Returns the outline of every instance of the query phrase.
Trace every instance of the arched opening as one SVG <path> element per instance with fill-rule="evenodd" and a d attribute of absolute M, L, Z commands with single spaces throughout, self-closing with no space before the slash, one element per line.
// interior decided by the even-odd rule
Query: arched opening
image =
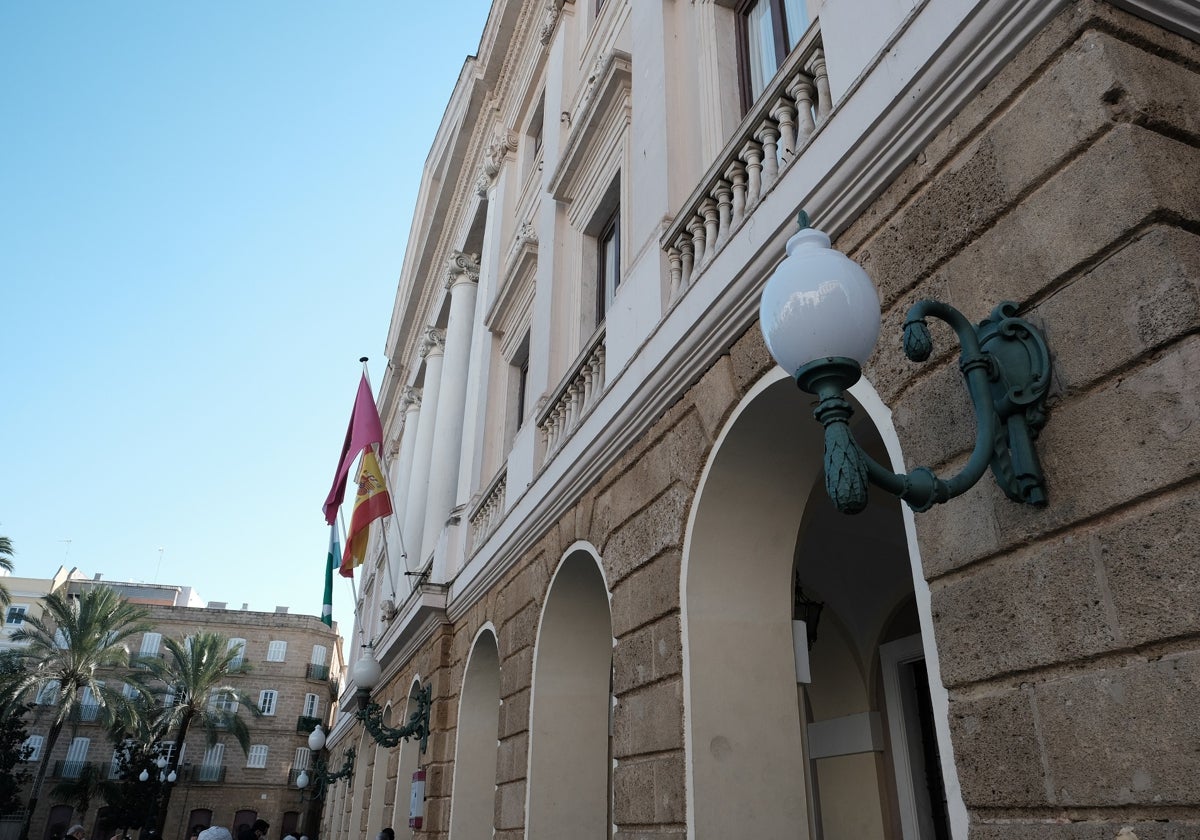
<path fill-rule="evenodd" d="M 343 834 L 352 840 L 366 836 L 366 790 L 370 781 L 370 774 L 374 743 L 365 731 L 361 734 L 356 753 L 353 773 L 347 795 L 351 797 L 351 808 L 344 813 Z"/>
<path fill-rule="evenodd" d="M 409 838 L 414 836 L 414 832 L 409 826 L 409 812 L 412 792 L 413 774 L 419 769 L 420 749 L 420 741 L 411 739 L 400 742 L 395 794 L 395 815 L 393 827 L 398 838 Z M 422 688 L 419 680 L 413 680 L 402 721 L 388 722 L 388 725 L 395 726 L 407 724 L 418 707 L 416 696 Z"/>
<path fill-rule="evenodd" d="M 241 836 L 243 827 L 249 829 L 258 818 L 258 811 L 250 809 L 243 809 L 235 812 L 231 829 L 231 833 L 235 839 Z"/>
<path fill-rule="evenodd" d="M 69 805 L 55 805 L 50 809 L 44 834 L 44 840 L 53 840 L 64 837 L 73 817 L 74 809 Z"/>
<path fill-rule="evenodd" d="M 390 754 L 388 749 L 379 745 L 375 745 L 372 758 L 366 832 L 363 836 L 367 838 L 374 838 L 386 826 L 390 826 L 389 814 L 385 813 L 388 788 L 387 770 Z M 391 707 L 389 703 L 384 712 L 386 720 L 390 717 Z"/>
<path fill-rule="evenodd" d="M 278 832 L 278 837 L 282 839 L 290 836 L 299 836 L 297 831 L 299 820 L 299 811 L 288 810 L 283 813 L 280 826 Z"/>
<path fill-rule="evenodd" d="M 586 840 L 609 836 L 609 780 L 610 776 L 609 733 L 611 702 L 612 632 L 607 588 L 595 554 L 581 546 L 569 552 L 556 573 L 547 594 L 536 643 L 531 703 L 530 756 L 527 815 L 529 840 L 570 837 Z"/>
<path fill-rule="evenodd" d="M 854 517 L 838 514 L 824 493 L 822 428 L 811 419 L 810 401 L 788 378 L 769 378 L 749 395 L 729 422 L 707 464 L 688 528 L 682 582 L 688 756 L 689 835 L 701 839 L 743 836 L 877 840 L 948 840 L 950 833 L 933 708 L 921 664 L 924 648 L 914 580 L 928 605 L 927 590 L 913 559 L 900 503 L 877 489 L 866 511 Z M 880 436 L 864 409 L 855 413 L 857 439 L 878 461 L 890 462 Z M 811 643 L 800 624 L 805 601 L 821 603 L 815 638 Z M 888 646 L 904 641 L 903 651 Z"/>
<path fill-rule="evenodd" d="M 191 833 L 198 825 L 202 830 L 212 825 L 212 810 L 207 808 L 193 808 L 189 814 L 188 823 L 188 829 Z"/>
<path fill-rule="evenodd" d="M 479 633 L 468 659 L 460 694 L 450 818 L 450 837 L 454 840 L 489 840 L 493 834 L 498 741 L 499 737 L 500 671 L 497 640 L 493 630 L 489 628 Z"/>

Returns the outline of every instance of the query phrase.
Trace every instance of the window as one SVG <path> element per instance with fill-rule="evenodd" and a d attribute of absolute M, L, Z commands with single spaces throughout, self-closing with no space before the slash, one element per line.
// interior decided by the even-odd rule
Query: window
<path fill-rule="evenodd" d="M 138 696 L 139 692 L 131 683 L 125 683 L 122 688 L 122 695 L 127 699 L 133 699 Z"/>
<path fill-rule="evenodd" d="M 286 654 L 287 642 L 279 640 L 272 640 L 269 644 L 266 661 L 271 662 L 284 662 Z"/>
<path fill-rule="evenodd" d="M 11 606 L 8 610 L 6 620 L 6 625 L 19 626 L 23 624 L 25 615 L 27 611 L 27 606 Z"/>
<path fill-rule="evenodd" d="M 164 741 L 159 743 L 159 752 L 167 761 L 169 766 L 174 759 L 175 747 L 175 741 Z M 180 759 L 182 759 L 182 755 L 181 753 Z"/>
<path fill-rule="evenodd" d="M 60 685 L 57 680 L 52 680 L 45 683 L 40 687 L 35 699 L 35 705 L 56 705 Z"/>
<path fill-rule="evenodd" d="M 232 714 L 237 712 L 239 708 L 239 703 L 235 695 L 229 691 L 213 691 L 209 700 L 209 710 L 228 712 Z"/>
<path fill-rule="evenodd" d="M 173 707 L 175 705 L 177 692 L 176 686 L 170 685 L 165 688 L 165 690 L 162 701 L 163 707 L 168 709 Z"/>
<path fill-rule="evenodd" d="M 248 768 L 265 768 L 268 754 L 268 745 L 252 745 L 249 751 L 246 766 Z"/>
<path fill-rule="evenodd" d="M 743 106 L 746 110 L 758 97 L 808 27 L 809 22 L 805 0 L 749 0 L 740 7 L 738 20 L 742 73 Z"/>
<path fill-rule="evenodd" d="M 263 715 L 270 716 L 275 714 L 277 699 L 277 690 L 264 690 L 260 693 L 259 704 L 259 708 Z"/>
<path fill-rule="evenodd" d="M 228 644 L 228 651 L 236 655 L 230 661 L 230 669 L 236 669 L 243 665 L 245 658 L 245 647 L 246 643 L 245 639 L 239 638 L 230 638 Z"/>
<path fill-rule="evenodd" d="M 312 654 L 310 662 L 315 665 L 322 666 L 326 664 L 328 649 L 322 645 L 313 645 Z"/>
<path fill-rule="evenodd" d="M 311 752 L 309 748 L 305 747 L 301 747 L 296 749 L 293 766 L 296 771 L 308 769 L 311 757 Z"/>
<path fill-rule="evenodd" d="M 77 737 L 72 740 L 63 765 L 62 777 L 69 779 L 77 778 L 81 775 L 87 756 L 90 745 L 90 739 L 85 737 Z"/>
<path fill-rule="evenodd" d="M 139 653 L 142 656 L 157 656 L 160 648 L 162 637 L 160 633 L 146 632 L 142 638 Z"/>
<path fill-rule="evenodd" d="M 30 751 L 24 760 L 27 761 L 34 761 L 40 759 L 43 742 L 43 736 L 39 735 L 31 735 L 24 741 L 23 746 Z"/>
<path fill-rule="evenodd" d="M 62 627 L 55 630 L 54 641 L 56 646 L 61 649 L 65 649 L 69 646 L 66 634 Z"/>
<path fill-rule="evenodd" d="M 620 215 L 618 206 L 604 224 L 597 238 L 597 324 L 604 321 L 620 282 Z"/>
<path fill-rule="evenodd" d="M 319 710 L 319 698 L 317 694 L 309 693 L 305 695 L 303 715 L 307 717 L 317 717 Z"/>
<path fill-rule="evenodd" d="M 223 760 L 224 744 L 219 743 L 210 747 L 205 751 L 198 774 L 198 780 L 202 782 L 211 782 L 220 780 L 223 768 Z"/>

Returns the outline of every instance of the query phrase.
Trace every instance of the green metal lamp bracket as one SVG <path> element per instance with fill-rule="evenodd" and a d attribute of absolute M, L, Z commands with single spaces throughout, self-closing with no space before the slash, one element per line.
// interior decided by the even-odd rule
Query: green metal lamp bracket
<path fill-rule="evenodd" d="M 356 715 L 376 743 L 387 748 L 395 748 L 401 740 L 418 739 L 420 743 L 420 753 L 425 754 L 429 735 L 431 696 L 431 686 L 427 685 L 419 690 L 415 696 L 417 703 L 417 709 L 411 713 L 407 725 L 397 728 L 388 727 L 383 723 L 381 706 L 368 699 L 364 702 L 360 700 L 361 705 Z"/>
<path fill-rule="evenodd" d="M 346 749 L 344 763 L 338 771 L 331 773 L 327 771 L 327 764 L 322 758 L 315 759 L 313 774 L 313 793 L 307 797 L 309 800 L 322 799 L 328 787 L 343 778 L 348 779 L 352 777 L 355 758 L 355 751 L 352 746 Z M 305 797 L 302 790 L 301 795 L 302 801 Z"/>
<path fill-rule="evenodd" d="M 853 438 L 848 425 L 853 409 L 842 393 L 860 379 L 861 367 L 852 359 L 836 357 L 821 358 L 798 369 L 795 377 L 800 388 L 819 397 L 813 414 L 825 428 L 826 491 L 842 513 L 857 513 L 866 506 L 868 481 L 905 500 L 918 513 L 964 493 L 978 482 L 989 465 L 999 486 L 1014 501 L 1037 506 L 1046 504 L 1044 480 L 1033 442 L 1046 420 L 1045 399 L 1050 383 L 1050 356 L 1042 333 L 1027 320 L 1017 317 L 1018 305 L 1010 301 L 1000 303 L 977 327 L 952 306 L 933 300 L 921 300 L 909 310 L 904 327 L 903 348 L 909 359 L 918 362 L 928 360 L 933 348 L 926 320 L 929 316 L 944 321 L 956 332 L 961 348 L 959 364 L 976 414 L 976 445 L 966 465 L 957 475 L 944 480 L 925 467 L 916 467 L 911 473 L 896 475 L 869 457 Z"/>

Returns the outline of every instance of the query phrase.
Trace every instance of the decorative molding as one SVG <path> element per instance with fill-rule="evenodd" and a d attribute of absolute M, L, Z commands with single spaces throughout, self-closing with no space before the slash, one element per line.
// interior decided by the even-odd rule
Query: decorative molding
<path fill-rule="evenodd" d="M 424 338 L 420 346 L 419 353 L 420 357 L 424 359 L 431 353 L 436 352 L 440 353 L 444 351 L 445 343 L 445 335 L 444 331 L 435 327 L 427 327 Z"/>
<path fill-rule="evenodd" d="M 447 274 L 444 288 L 449 289 L 457 282 L 469 282 L 478 283 L 480 274 L 479 261 L 479 255 L 458 251 L 452 251 L 447 261 Z"/>
<path fill-rule="evenodd" d="M 548 191 L 557 201 L 570 201 L 579 176 L 590 171 L 599 157 L 618 148 L 621 144 L 614 138 L 627 129 L 631 119 L 632 62 L 628 53 L 615 49 L 597 61 L 596 70 L 589 78 L 586 89 L 573 119 L 573 124 L 558 165 L 548 182 Z"/>
<path fill-rule="evenodd" d="M 420 408 L 422 400 L 422 389 L 412 386 L 407 386 L 403 389 L 400 401 L 400 407 L 402 414 L 407 412 L 410 407 Z"/>
<path fill-rule="evenodd" d="M 545 5 L 544 18 L 543 22 L 539 30 L 539 42 L 544 46 L 548 46 L 553 37 L 564 4 L 563 0 L 547 0 Z"/>
<path fill-rule="evenodd" d="M 532 244 L 537 244 L 539 240 L 534 226 L 532 221 L 525 221 L 519 226 L 516 236 L 516 247 L 518 248 L 527 243 Z"/>

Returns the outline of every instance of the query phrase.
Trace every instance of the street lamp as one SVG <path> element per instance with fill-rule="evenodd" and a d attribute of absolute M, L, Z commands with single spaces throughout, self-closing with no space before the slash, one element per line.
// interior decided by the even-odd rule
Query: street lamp
<path fill-rule="evenodd" d="M 350 778 L 353 773 L 353 765 L 356 752 L 352 746 L 346 750 L 343 766 L 336 772 L 328 772 L 326 763 L 320 754 L 326 745 L 326 736 L 319 723 L 310 734 L 308 740 L 310 750 L 315 757 L 312 777 L 309 776 L 307 769 L 302 769 L 296 780 L 297 787 L 301 792 L 301 801 L 322 799 L 327 787 L 343 778 Z M 305 793 L 311 782 L 315 783 L 312 791 L 306 798 Z"/>
<path fill-rule="evenodd" d="M 1016 315 L 1018 304 L 1002 301 L 977 328 L 953 306 L 933 300 L 920 300 L 910 308 L 904 325 L 903 348 L 912 361 L 926 361 L 933 350 L 926 317 L 941 319 L 955 331 L 961 346 L 959 362 L 976 415 L 976 445 L 963 471 L 948 479 L 941 479 L 925 466 L 899 476 L 871 459 L 852 438 L 848 422 L 853 410 L 842 393 L 860 379 L 861 367 L 873 351 L 880 329 L 880 301 L 870 278 L 859 265 L 831 247 L 829 235 L 810 227 L 807 213 L 799 212 L 800 229 L 787 243 L 787 255 L 764 285 L 760 305 L 760 324 L 768 350 L 804 391 L 819 398 L 813 414 L 825 429 L 825 481 L 828 495 L 843 513 L 858 513 L 867 505 L 867 481 L 903 499 L 918 513 L 964 493 L 978 481 L 990 465 L 998 484 L 1012 500 L 1040 507 L 1046 503 L 1043 474 L 1032 442 L 1045 422 L 1045 399 L 1050 379 L 1049 352 L 1040 330 Z"/>
<path fill-rule="evenodd" d="M 356 715 L 376 743 L 387 748 L 394 748 L 402 740 L 419 739 L 421 754 L 425 753 L 429 735 L 431 699 L 431 686 L 423 686 L 416 692 L 417 709 L 409 716 L 409 722 L 404 726 L 395 728 L 384 725 L 381 707 L 370 699 L 371 691 L 377 686 L 381 676 L 381 668 L 374 656 L 372 643 L 363 645 L 364 651 L 351 670 L 351 676 L 357 687 L 356 695 L 359 706 Z"/>

